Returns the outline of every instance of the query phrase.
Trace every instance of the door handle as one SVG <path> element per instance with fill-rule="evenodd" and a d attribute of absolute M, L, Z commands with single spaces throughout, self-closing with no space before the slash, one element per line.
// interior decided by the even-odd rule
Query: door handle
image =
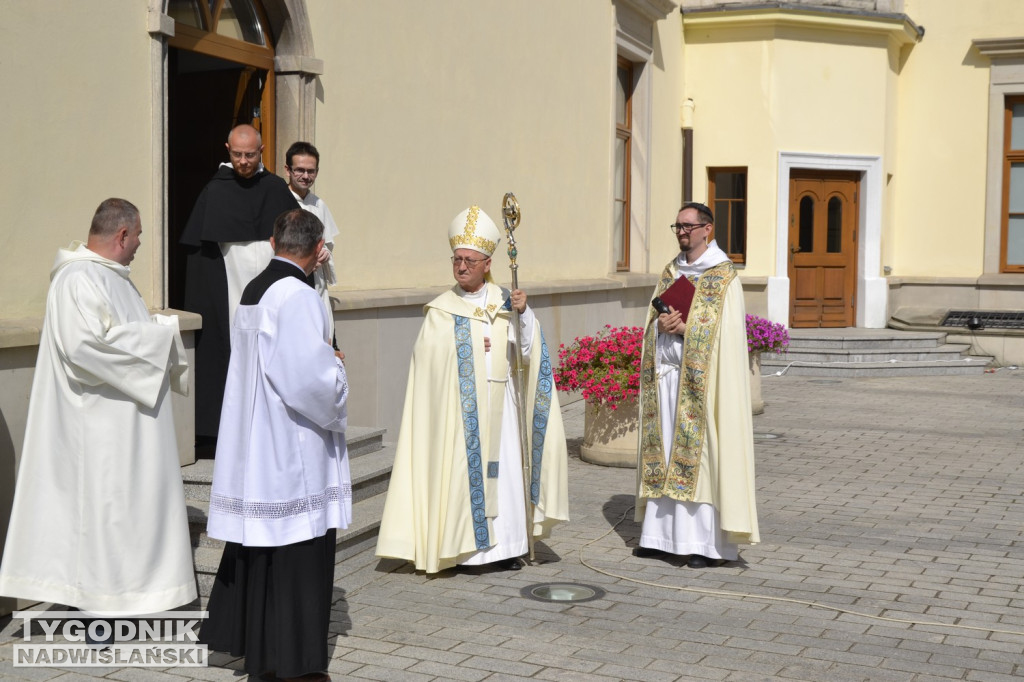
<path fill-rule="evenodd" d="M 797 246 L 791 244 L 790 249 L 790 253 L 793 254 L 797 253 L 801 251 L 801 247 Z"/>

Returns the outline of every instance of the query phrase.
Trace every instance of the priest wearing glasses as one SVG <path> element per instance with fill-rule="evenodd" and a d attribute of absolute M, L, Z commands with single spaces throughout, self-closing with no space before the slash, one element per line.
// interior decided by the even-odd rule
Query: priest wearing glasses
<path fill-rule="evenodd" d="M 518 570 L 529 547 L 528 532 L 535 538 L 545 538 L 556 523 L 568 520 L 567 465 L 566 444 L 548 351 L 538 322 L 522 290 L 508 291 L 493 283 L 490 259 L 501 237 L 495 224 L 480 207 L 472 206 L 458 214 L 449 227 L 448 235 L 455 285 L 426 305 L 424 321 L 413 351 L 399 439 L 376 551 L 378 556 L 408 560 L 418 569 L 431 574 L 454 566 L 491 564 L 502 570 Z M 511 327 L 513 307 L 518 313 L 526 368 L 522 403 L 528 426 L 525 445 L 521 442 L 517 412 L 519 405 L 512 381 L 515 330 Z M 533 474 L 530 489 L 524 491 L 522 452 L 531 459 Z M 533 506 L 532 523 L 527 524 L 526 499 Z"/>
<path fill-rule="evenodd" d="M 636 556 L 651 557 L 666 553 L 686 557 L 687 567 L 701 569 L 738 559 L 738 546 L 759 542 L 755 502 L 753 437 L 743 287 L 731 262 L 713 239 L 713 214 L 705 204 L 690 202 L 683 205 L 671 227 L 678 241 L 679 253 L 667 264 L 654 291 L 645 325 L 640 376 L 640 436 L 635 517 L 643 525 Z M 653 303 L 681 299 L 671 295 L 682 288 L 689 291 L 678 309 L 668 304 L 668 312 L 658 312 Z"/>

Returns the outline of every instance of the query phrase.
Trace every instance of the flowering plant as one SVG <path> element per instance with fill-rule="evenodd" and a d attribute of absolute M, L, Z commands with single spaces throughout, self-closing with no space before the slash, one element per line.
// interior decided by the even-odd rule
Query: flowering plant
<path fill-rule="evenodd" d="M 775 323 L 760 317 L 747 314 L 746 319 L 746 329 L 748 345 L 748 352 L 762 352 L 781 353 L 787 349 L 789 342 L 789 336 L 786 327 L 780 323 Z"/>
<path fill-rule="evenodd" d="M 580 391 L 584 398 L 595 405 L 606 405 L 613 410 L 622 402 L 635 399 L 639 391 L 639 377 L 643 332 L 640 327 L 614 327 L 607 325 L 597 335 L 577 337 L 568 347 L 561 343 L 559 349 L 559 365 L 553 374 L 559 391 Z"/>

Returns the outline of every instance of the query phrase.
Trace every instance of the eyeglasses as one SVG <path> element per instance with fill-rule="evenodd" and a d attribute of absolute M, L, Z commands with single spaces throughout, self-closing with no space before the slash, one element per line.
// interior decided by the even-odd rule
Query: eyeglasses
<path fill-rule="evenodd" d="M 259 151 L 250 152 L 246 152 L 231 150 L 229 150 L 229 154 L 232 159 L 239 160 L 243 158 L 243 157 L 247 160 L 254 160 L 259 157 L 260 153 Z"/>
<path fill-rule="evenodd" d="M 708 225 L 710 223 L 674 223 L 669 226 L 673 232 L 678 233 L 681 231 L 688 234 L 698 228 Z"/>
<path fill-rule="evenodd" d="M 488 258 L 482 258 L 476 259 L 465 257 L 451 257 L 451 261 L 454 266 L 458 266 L 464 263 L 468 268 L 473 268 L 480 263 L 490 259 Z"/>
<path fill-rule="evenodd" d="M 318 174 L 318 169 L 314 169 L 296 168 L 289 167 L 289 170 L 292 175 L 300 176 L 305 175 L 310 176 L 314 176 Z"/>

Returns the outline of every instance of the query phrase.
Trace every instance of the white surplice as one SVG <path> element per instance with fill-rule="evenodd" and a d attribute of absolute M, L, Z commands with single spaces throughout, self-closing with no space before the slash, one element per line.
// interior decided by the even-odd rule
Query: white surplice
<path fill-rule="evenodd" d="M 252 547 L 278 547 L 323 536 L 329 528 L 346 529 L 352 516 L 352 491 L 345 437 L 348 389 L 346 371 L 330 345 L 329 323 L 318 294 L 301 279 L 289 276 L 272 284 L 256 305 L 239 305 L 232 330 L 232 351 L 221 417 L 211 496 L 208 536 Z"/>
<path fill-rule="evenodd" d="M 74 606 L 96 614 L 160 612 L 193 601 L 197 596 L 169 390 L 187 393 L 188 367 L 175 316 L 152 316 L 129 278 L 129 268 L 102 257 L 77 242 L 58 252 L 51 276 L 12 513 L 0 573 L 0 594 Z"/>
<path fill-rule="evenodd" d="M 332 214 L 324 201 L 312 191 L 308 191 L 305 197 L 301 197 L 291 189 L 293 195 L 303 209 L 317 216 L 323 224 L 324 228 L 323 238 L 325 242 L 325 247 L 330 254 L 328 260 L 314 268 L 314 286 L 323 301 L 329 317 L 333 322 L 333 311 L 327 289 L 337 283 L 333 255 L 336 237 L 339 231 Z"/>

